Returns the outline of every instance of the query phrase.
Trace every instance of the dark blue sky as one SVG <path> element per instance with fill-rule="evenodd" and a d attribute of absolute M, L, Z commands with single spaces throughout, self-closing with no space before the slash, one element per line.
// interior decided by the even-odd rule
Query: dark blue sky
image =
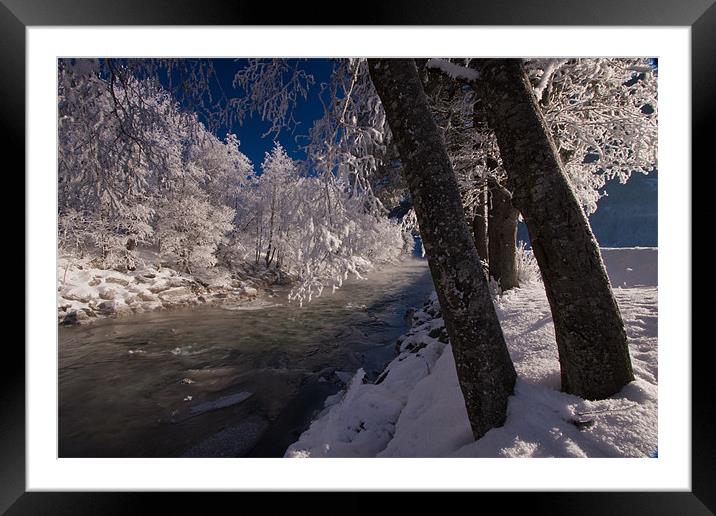
<path fill-rule="evenodd" d="M 321 82 L 328 82 L 332 65 L 329 59 L 309 59 L 300 61 L 300 66 L 314 76 L 316 83 L 309 89 L 309 95 L 306 101 L 301 100 L 296 107 L 294 117 L 301 123 L 292 134 L 285 130 L 279 135 L 278 140 L 293 159 L 305 159 L 305 153 L 298 147 L 306 143 L 305 139 L 300 138 L 297 145 L 296 136 L 307 135 L 316 119 L 322 116 L 323 109 L 318 97 Z M 258 171 L 265 153 L 273 148 L 275 135 L 261 137 L 271 126 L 270 122 L 260 120 L 260 115 L 255 113 L 245 119 L 242 125 L 236 123 L 229 129 L 238 136 L 240 143 L 240 150 L 249 157 Z M 214 65 L 225 92 L 230 97 L 240 96 L 241 92 L 232 86 L 235 72 L 245 66 L 247 59 L 213 59 Z M 217 136 L 224 137 L 227 128 L 224 128 Z"/>

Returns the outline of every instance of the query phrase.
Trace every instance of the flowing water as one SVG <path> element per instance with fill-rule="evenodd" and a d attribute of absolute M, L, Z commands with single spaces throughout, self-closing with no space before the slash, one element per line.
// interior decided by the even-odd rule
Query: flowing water
<path fill-rule="evenodd" d="M 148 313 L 121 318 L 100 320 L 86 326 L 59 328 L 59 457 L 283 456 L 285 448 L 306 428 L 327 397 L 342 388 L 335 380 L 362 367 L 369 374 L 377 374 L 394 355 L 396 338 L 408 329 L 407 309 L 420 306 L 433 288 L 426 261 L 411 260 L 369 275 L 367 280 L 350 280 L 334 293 L 327 292 L 302 307 L 286 301 L 287 291 L 278 289 L 273 297 L 238 306 L 196 308 Z"/>

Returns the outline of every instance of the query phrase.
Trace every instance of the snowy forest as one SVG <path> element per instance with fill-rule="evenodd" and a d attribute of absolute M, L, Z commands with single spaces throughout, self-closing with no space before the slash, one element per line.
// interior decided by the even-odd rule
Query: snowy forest
<path fill-rule="evenodd" d="M 657 177 L 657 60 L 648 58 L 432 59 L 58 59 L 58 321 L 60 325 L 60 456 L 517 457 L 600 457 L 657 456 L 657 318 L 656 247 L 601 248 L 589 223 L 611 189 L 629 191 L 633 176 Z"/>

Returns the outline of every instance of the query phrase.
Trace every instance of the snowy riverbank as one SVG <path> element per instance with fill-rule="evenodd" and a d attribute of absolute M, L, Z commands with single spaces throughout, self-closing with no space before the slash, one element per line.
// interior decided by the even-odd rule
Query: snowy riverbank
<path fill-rule="evenodd" d="M 453 357 L 435 296 L 413 315 L 412 328 L 398 340 L 398 354 L 374 383 L 366 383 L 364 372 L 360 369 L 345 390 L 326 400 L 325 408 L 286 453 L 288 457 L 649 457 L 657 448 L 657 301 L 657 248 L 633 248 L 629 249 L 602 249 L 603 254 L 626 327 L 636 380 L 607 400 L 593 402 L 560 392 L 560 374 L 550 310 L 542 285 L 538 282 L 506 293 L 496 299 L 496 307 L 518 375 L 515 393 L 510 399 L 506 424 L 489 432 L 480 441 L 473 440 L 457 378 Z"/>
<path fill-rule="evenodd" d="M 272 286 L 288 283 L 287 277 L 273 269 L 235 271 L 233 275 L 224 269 L 211 269 L 190 275 L 180 273 L 170 268 L 151 265 L 139 267 L 134 271 L 119 271 L 95 268 L 85 262 L 69 261 L 64 257 L 58 261 L 58 322 L 62 324 L 83 324 L 102 317 L 116 317 L 155 310 L 190 306 L 207 303 L 236 305 L 262 297 L 275 295 Z"/>

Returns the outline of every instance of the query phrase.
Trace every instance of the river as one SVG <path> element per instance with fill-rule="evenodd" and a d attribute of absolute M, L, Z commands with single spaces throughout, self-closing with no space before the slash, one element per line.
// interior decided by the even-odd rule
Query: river
<path fill-rule="evenodd" d="M 433 288 L 426 261 L 413 259 L 368 275 L 366 280 L 350 279 L 335 293 L 328 292 L 302 307 L 287 301 L 287 290 L 275 290 L 275 296 L 236 306 L 216 307 L 206 306 L 133 315 L 124 318 L 99 320 L 87 326 L 59 328 L 59 457 L 273 457 L 282 456 L 287 446 L 296 440 L 322 406 L 326 397 L 340 390 L 334 370 L 344 377 L 362 367 L 370 375 L 376 375 L 395 354 L 395 340 L 410 327 L 405 315 L 408 308 L 421 306 Z"/>

